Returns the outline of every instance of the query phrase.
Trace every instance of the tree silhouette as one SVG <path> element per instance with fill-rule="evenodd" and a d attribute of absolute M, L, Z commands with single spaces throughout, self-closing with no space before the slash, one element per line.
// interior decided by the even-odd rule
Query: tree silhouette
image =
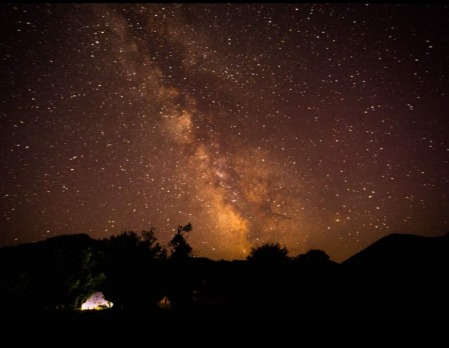
<path fill-rule="evenodd" d="M 140 240 L 141 245 L 143 248 L 148 250 L 152 258 L 157 259 L 166 259 L 167 254 L 167 250 L 163 247 L 157 242 L 157 238 L 155 236 L 155 230 L 154 226 L 149 228 L 151 229 L 142 231 L 141 235 Z"/>
<path fill-rule="evenodd" d="M 317 249 L 311 249 L 305 254 L 301 254 L 296 257 L 296 259 L 299 263 L 304 264 L 314 265 L 323 264 L 327 263 L 329 261 L 329 257 L 327 253 L 325 251 Z"/>
<path fill-rule="evenodd" d="M 185 260 L 191 256 L 192 248 L 185 239 L 184 234 L 192 231 L 193 227 L 190 223 L 184 226 L 178 225 L 177 232 L 168 245 L 171 249 L 171 254 L 170 258 L 174 260 Z"/>
<path fill-rule="evenodd" d="M 132 231 L 125 231 L 116 236 L 112 236 L 108 239 L 105 239 L 103 245 L 103 260 L 102 262 L 106 277 L 106 281 L 101 290 L 104 294 L 106 298 L 123 309 L 138 308 L 142 306 L 143 299 L 153 298 L 154 300 L 159 294 L 161 281 L 158 272 L 156 271 L 158 262 L 166 257 L 166 250 L 158 243 L 154 233 L 155 228 L 150 228 L 139 235 Z"/>
<path fill-rule="evenodd" d="M 105 282 L 105 274 L 99 271 L 95 253 L 89 248 L 87 249 L 83 249 L 77 254 L 75 258 L 70 258 L 68 267 L 65 262 L 60 266 L 68 271 L 66 285 L 67 301 L 69 308 L 80 308 L 82 303 L 100 286 Z"/>
<path fill-rule="evenodd" d="M 280 243 L 272 244 L 267 243 L 260 246 L 252 248 L 247 258 L 248 261 L 259 264 L 274 265 L 280 265 L 285 263 L 288 259 L 288 251 L 286 247 L 281 247 Z"/>
<path fill-rule="evenodd" d="M 164 259 L 166 256 L 166 252 L 165 248 L 160 245 L 157 241 L 155 234 L 155 228 L 150 226 L 150 230 L 142 230 L 140 237 L 136 232 L 132 231 L 122 231 L 119 235 L 115 236 L 111 236 L 106 242 L 110 249 L 119 250 L 123 252 L 129 252 L 134 254 L 137 251 L 145 255 L 150 258 L 157 259 Z"/>

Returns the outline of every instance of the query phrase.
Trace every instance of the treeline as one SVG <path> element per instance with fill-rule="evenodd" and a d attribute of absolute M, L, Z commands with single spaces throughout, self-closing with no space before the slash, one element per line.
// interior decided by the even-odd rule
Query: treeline
<path fill-rule="evenodd" d="M 192 230 L 192 224 L 179 227 L 166 247 L 158 242 L 153 229 L 140 232 L 126 231 L 102 240 L 95 240 L 84 234 L 59 236 L 45 241 L 0 249 L 0 294 L 1 318 L 84 318 L 88 315 L 94 318 L 116 319 L 125 318 L 157 319 L 164 318 L 233 318 L 323 319 L 358 318 L 446 318 L 449 309 L 447 295 L 449 289 L 444 276 L 448 269 L 449 236 L 434 239 L 414 236 L 386 237 L 342 264 L 334 263 L 323 250 L 311 250 L 304 254 L 290 257 L 286 248 L 278 244 L 264 244 L 253 248 L 245 261 L 213 261 L 209 259 L 192 257 L 192 249 L 186 237 Z M 88 297 L 99 290 L 114 304 L 112 308 L 101 312 L 84 314 L 77 310 Z"/>
<path fill-rule="evenodd" d="M 190 223 L 184 226 L 178 226 L 177 231 L 166 247 L 157 242 L 154 229 L 145 230 L 138 234 L 133 231 L 125 231 L 102 240 L 95 240 L 84 234 L 59 236 L 40 242 L 2 248 L 0 252 L 0 300 L 4 315 L 15 317 L 25 313 L 48 313 L 78 309 L 93 292 L 101 291 L 107 300 L 113 302 L 115 311 L 157 313 L 160 309 L 158 305 L 162 297 L 170 300 L 171 308 L 181 311 L 188 308 L 215 308 L 236 304 L 253 302 L 265 290 L 256 287 L 270 288 L 273 284 L 271 278 L 268 284 L 260 284 L 253 275 L 274 271 L 279 275 L 292 267 L 304 267 L 309 266 L 325 268 L 335 266 L 324 251 L 314 250 L 290 259 L 286 248 L 276 244 L 266 244 L 252 249 L 246 261 L 214 261 L 204 258 L 192 258 L 192 249 L 185 236 L 193 230 Z M 265 305 L 270 300 L 264 298 Z"/>
<path fill-rule="evenodd" d="M 159 245 L 153 229 L 141 231 L 140 235 L 132 231 L 125 231 L 102 240 L 93 240 L 87 234 L 65 235 L 48 239 L 42 242 L 25 244 L 0 249 L 0 305 L 11 312 L 37 312 L 80 308 L 82 303 L 95 291 L 104 291 L 108 297 L 124 308 L 132 305 L 140 295 L 145 296 L 147 301 L 159 295 L 155 281 L 163 263 L 172 262 L 182 262 L 191 256 L 192 249 L 183 235 L 192 230 L 192 224 L 178 227 L 177 232 L 168 244 L 168 248 Z"/>

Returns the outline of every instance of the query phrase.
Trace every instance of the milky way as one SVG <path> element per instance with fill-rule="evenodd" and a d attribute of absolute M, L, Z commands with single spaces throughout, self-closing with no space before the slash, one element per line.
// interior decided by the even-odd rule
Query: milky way
<path fill-rule="evenodd" d="M 159 239 L 166 244 L 177 225 L 192 222 L 193 230 L 188 237 L 196 255 L 219 259 L 245 258 L 252 246 L 268 242 L 281 242 L 293 256 L 313 248 L 325 249 L 333 260 L 341 261 L 388 233 L 398 232 L 434 236 L 443 234 L 449 227 L 449 115 L 447 63 L 449 59 L 449 6 L 443 5 L 331 4 L 240 5 L 236 4 L 23 4 L 0 6 L 0 74 L 0 149 L 2 169 L 0 175 L 1 246 L 39 240 L 56 235 L 85 232 L 98 239 L 127 230 L 139 231 L 154 226 Z"/>

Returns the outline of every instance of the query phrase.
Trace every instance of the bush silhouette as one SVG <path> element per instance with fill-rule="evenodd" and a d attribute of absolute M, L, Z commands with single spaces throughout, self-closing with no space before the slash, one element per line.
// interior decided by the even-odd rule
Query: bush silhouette
<path fill-rule="evenodd" d="M 288 251 L 286 247 L 281 247 L 280 243 L 272 244 L 267 243 L 260 246 L 252 248 L 247 258 L 248 261 L 254 263 L 258 264 L 271 265 L 282 265 L 288 261 Z"/>
<path fill-rule="evenodd" d="M 311 249 L 305 254 L 301 254 L 296 257 L 297 261 L 302 264 L 313 265 L 325 264 L 329 261 L 329 257 L 327 253 L 325 251 L 317 249 Z"/>

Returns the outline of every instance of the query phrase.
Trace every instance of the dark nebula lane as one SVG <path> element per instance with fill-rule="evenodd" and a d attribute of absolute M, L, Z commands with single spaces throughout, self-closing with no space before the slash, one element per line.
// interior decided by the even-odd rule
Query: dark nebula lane
<path fill-rule="evenodd" d="M 449 77 L 446 70 L 449 57 L 449 6 L 441 4 L 270 4 L 2 4 L 0 10 L 0 161 L 0 246 L 39 240 L 55 235 L 84 232 L 98 239 L 127 230 L 139 231 L 154 226 L 161 242 L 167 242 L 178 224 L 193 223 L 189 241 L 197 256 L 229 259 L 246 257 L 252 245 L 279 241 L 294 255 L 315 248 L 324 249 L 335 261 L 342 261 L 383 236 L 395 232 L 434 236 L 441 235 L 449 230 Z"/>

